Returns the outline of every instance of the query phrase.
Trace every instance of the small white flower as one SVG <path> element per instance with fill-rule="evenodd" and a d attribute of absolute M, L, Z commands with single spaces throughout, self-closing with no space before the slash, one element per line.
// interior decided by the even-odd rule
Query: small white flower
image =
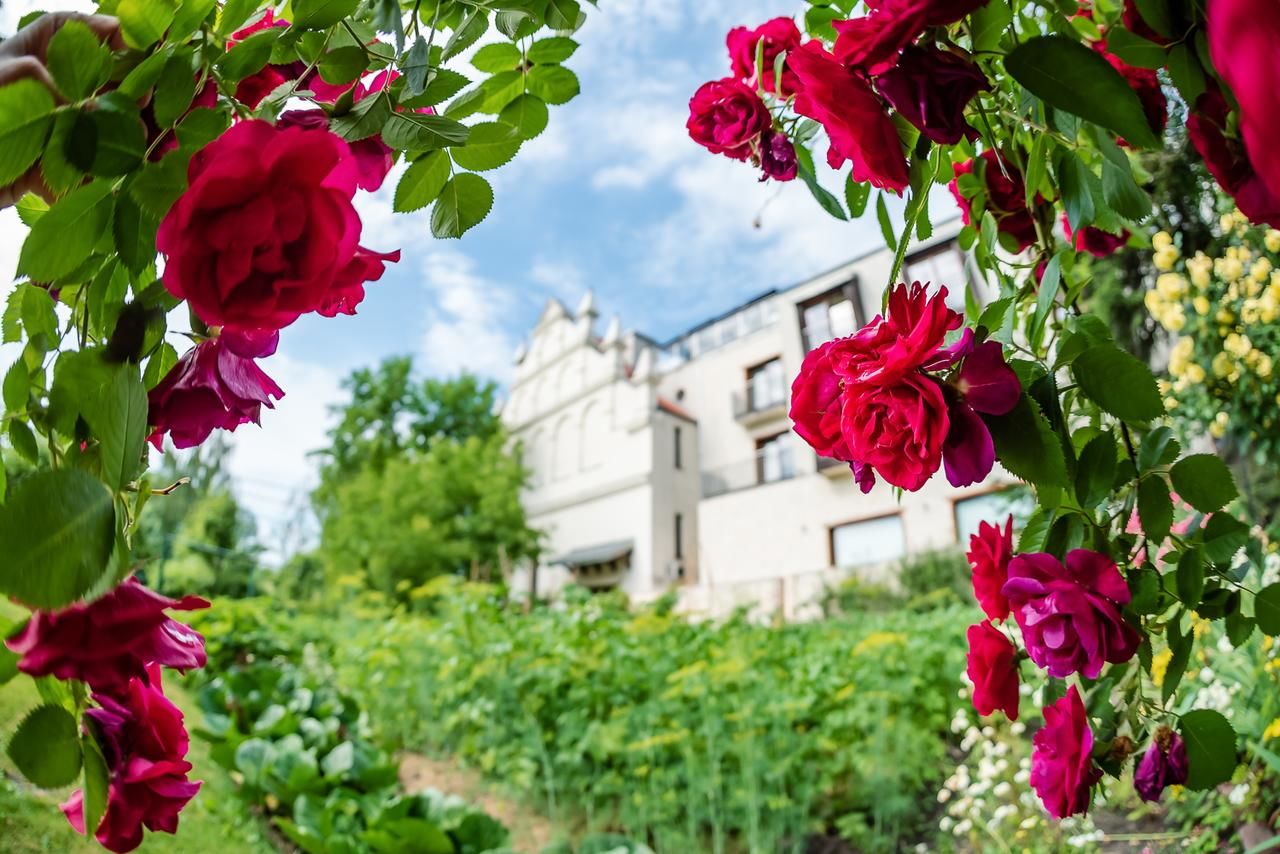
<path fill-rule="evenodd" d="M 1249 793 L 1249 786 L 1245 782 L 1232 788 L 1228 796 L 1228 801 L 1233 805 L 1239 806 L 1244 804 Z"/>
<path fill-rule="evenodd" d="M 1012 791 L 1011 783 L 1004 781 L 995 786 L 993 790 L 994 795 L 1001 798 L 1005 798 L 1009 796 Z"/>
<path fill-rule="evenodd" d="M 1026 730 L 1026 727 L 1024 723 L 1019 721 L 1020 722 L 1014 722 L 1010 727 L 1010 732 L 1016 736 L 1020 736 L 1024 734 Z"/>
<path fill-rule="evenodd" d="M 953 792 L 948 788 L 944 788 L 938 792 L 937 799 L 939 803 L 946 803 L 950 798 Z"/>
<path fill-rule="evenodd" d="M 972 828 L 972 823 L 968 818 L 954 825 L 954 835 L 959 836 L 965 836 Z"/>
<path fill-rule="evenodd" d="M 949 832 L 954 825 L 954 820 L 948 816 L 943 816 L 939 822 L 939 829 L 943 832 Z"/>

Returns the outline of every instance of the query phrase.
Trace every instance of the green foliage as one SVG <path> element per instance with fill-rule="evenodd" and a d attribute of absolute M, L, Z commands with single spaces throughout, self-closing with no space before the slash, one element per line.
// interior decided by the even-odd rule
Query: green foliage
<path fill-rule="evenodd" d="M 19 724 L 8 747 L 8 755 L 24 776 L 37 786 L 48 789 L 65 786 L 76 780 L 81 768 L 81 751 L 75 718 L 63 707 L 51 704 L 37 707 Z"/>

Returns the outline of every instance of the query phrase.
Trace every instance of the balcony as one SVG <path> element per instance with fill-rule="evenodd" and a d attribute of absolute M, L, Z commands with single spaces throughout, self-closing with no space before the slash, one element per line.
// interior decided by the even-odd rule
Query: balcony
<path fill-rule="evenodd" d="M 758 451 L 751 458 L 726 466 L 702 472 L 702 497 L 707 498 L 790 479 L 796 477 L 795 455 L 791 447 L 767 447 Z"/>
<path fill-rule="evenodd" d="M 850 464 L 833 458 L 817 455 L 817 470 L 826 476 L 832 478 L 837 478 L 850 476 Z"/>
<path fill-rule="evenodd" d="M 749 388 L 745 391 L 734 392 L 732 396 L 734 418 L 745 427 L 753 427 L 783 417 L 787 414 L 787 401 L 785 395 L 765 398 L 753 394 Z"/>

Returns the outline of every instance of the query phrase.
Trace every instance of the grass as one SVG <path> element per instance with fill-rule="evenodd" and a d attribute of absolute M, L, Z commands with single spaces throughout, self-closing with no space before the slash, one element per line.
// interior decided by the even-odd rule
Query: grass
<path fill-rule="evenodd" d="M 276 852 L 264 834 L 262 822 L 247 810 L 225 772 L 210 759 L 207 743 L 193 736 L 187 757 L 194 767 L 190 777 L 205 781 L 199 794 L 182 813 L 177 834 L 148 833 L 140 852 L 171 852 L 179 849 L 185 854 L 223 854 L 234 851 L 248 854 Z M 101 848 L 72 829 L 56 805 L 65 800 L 74 787 L 55 791 L 36 790 L 19 777 L 5 751 L 0 757 L 0 849 L 7 854 L 27 854 L 31 852 L 101 852 Z M 0 687 L 0 743 L 6 744 L 25 714 L 41 702 L 33 682 L 23 674 Z M 165 673 L 166 695 L 187 714 L 189 729 L 201 718 L 193 697 L 183 688 L 179 677 Z M 18 616 L 6 603 L 0 603 L 0 616 Z"/>

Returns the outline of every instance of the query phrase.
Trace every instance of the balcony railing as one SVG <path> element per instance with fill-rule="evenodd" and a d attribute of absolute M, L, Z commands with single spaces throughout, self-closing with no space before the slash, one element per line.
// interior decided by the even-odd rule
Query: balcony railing
<path fill-rule="evenodd" d="M 766 484 L 790 479 L 796 476 L 794 448 L 783 448 L 759 451 L 749 459 L 702 473 L 702 495 L 706 498 Z"/>
<path fill-rule="evenodd" d="M 748 390 L 734 392 L 732 396 L 734 417 L 741 422 L 750 422 L 763 421 L 773 417 L 785 414 L 787 403 L 785 396 L 777 396 L 770 398 L 763 398 L 754 394 Z"/>

